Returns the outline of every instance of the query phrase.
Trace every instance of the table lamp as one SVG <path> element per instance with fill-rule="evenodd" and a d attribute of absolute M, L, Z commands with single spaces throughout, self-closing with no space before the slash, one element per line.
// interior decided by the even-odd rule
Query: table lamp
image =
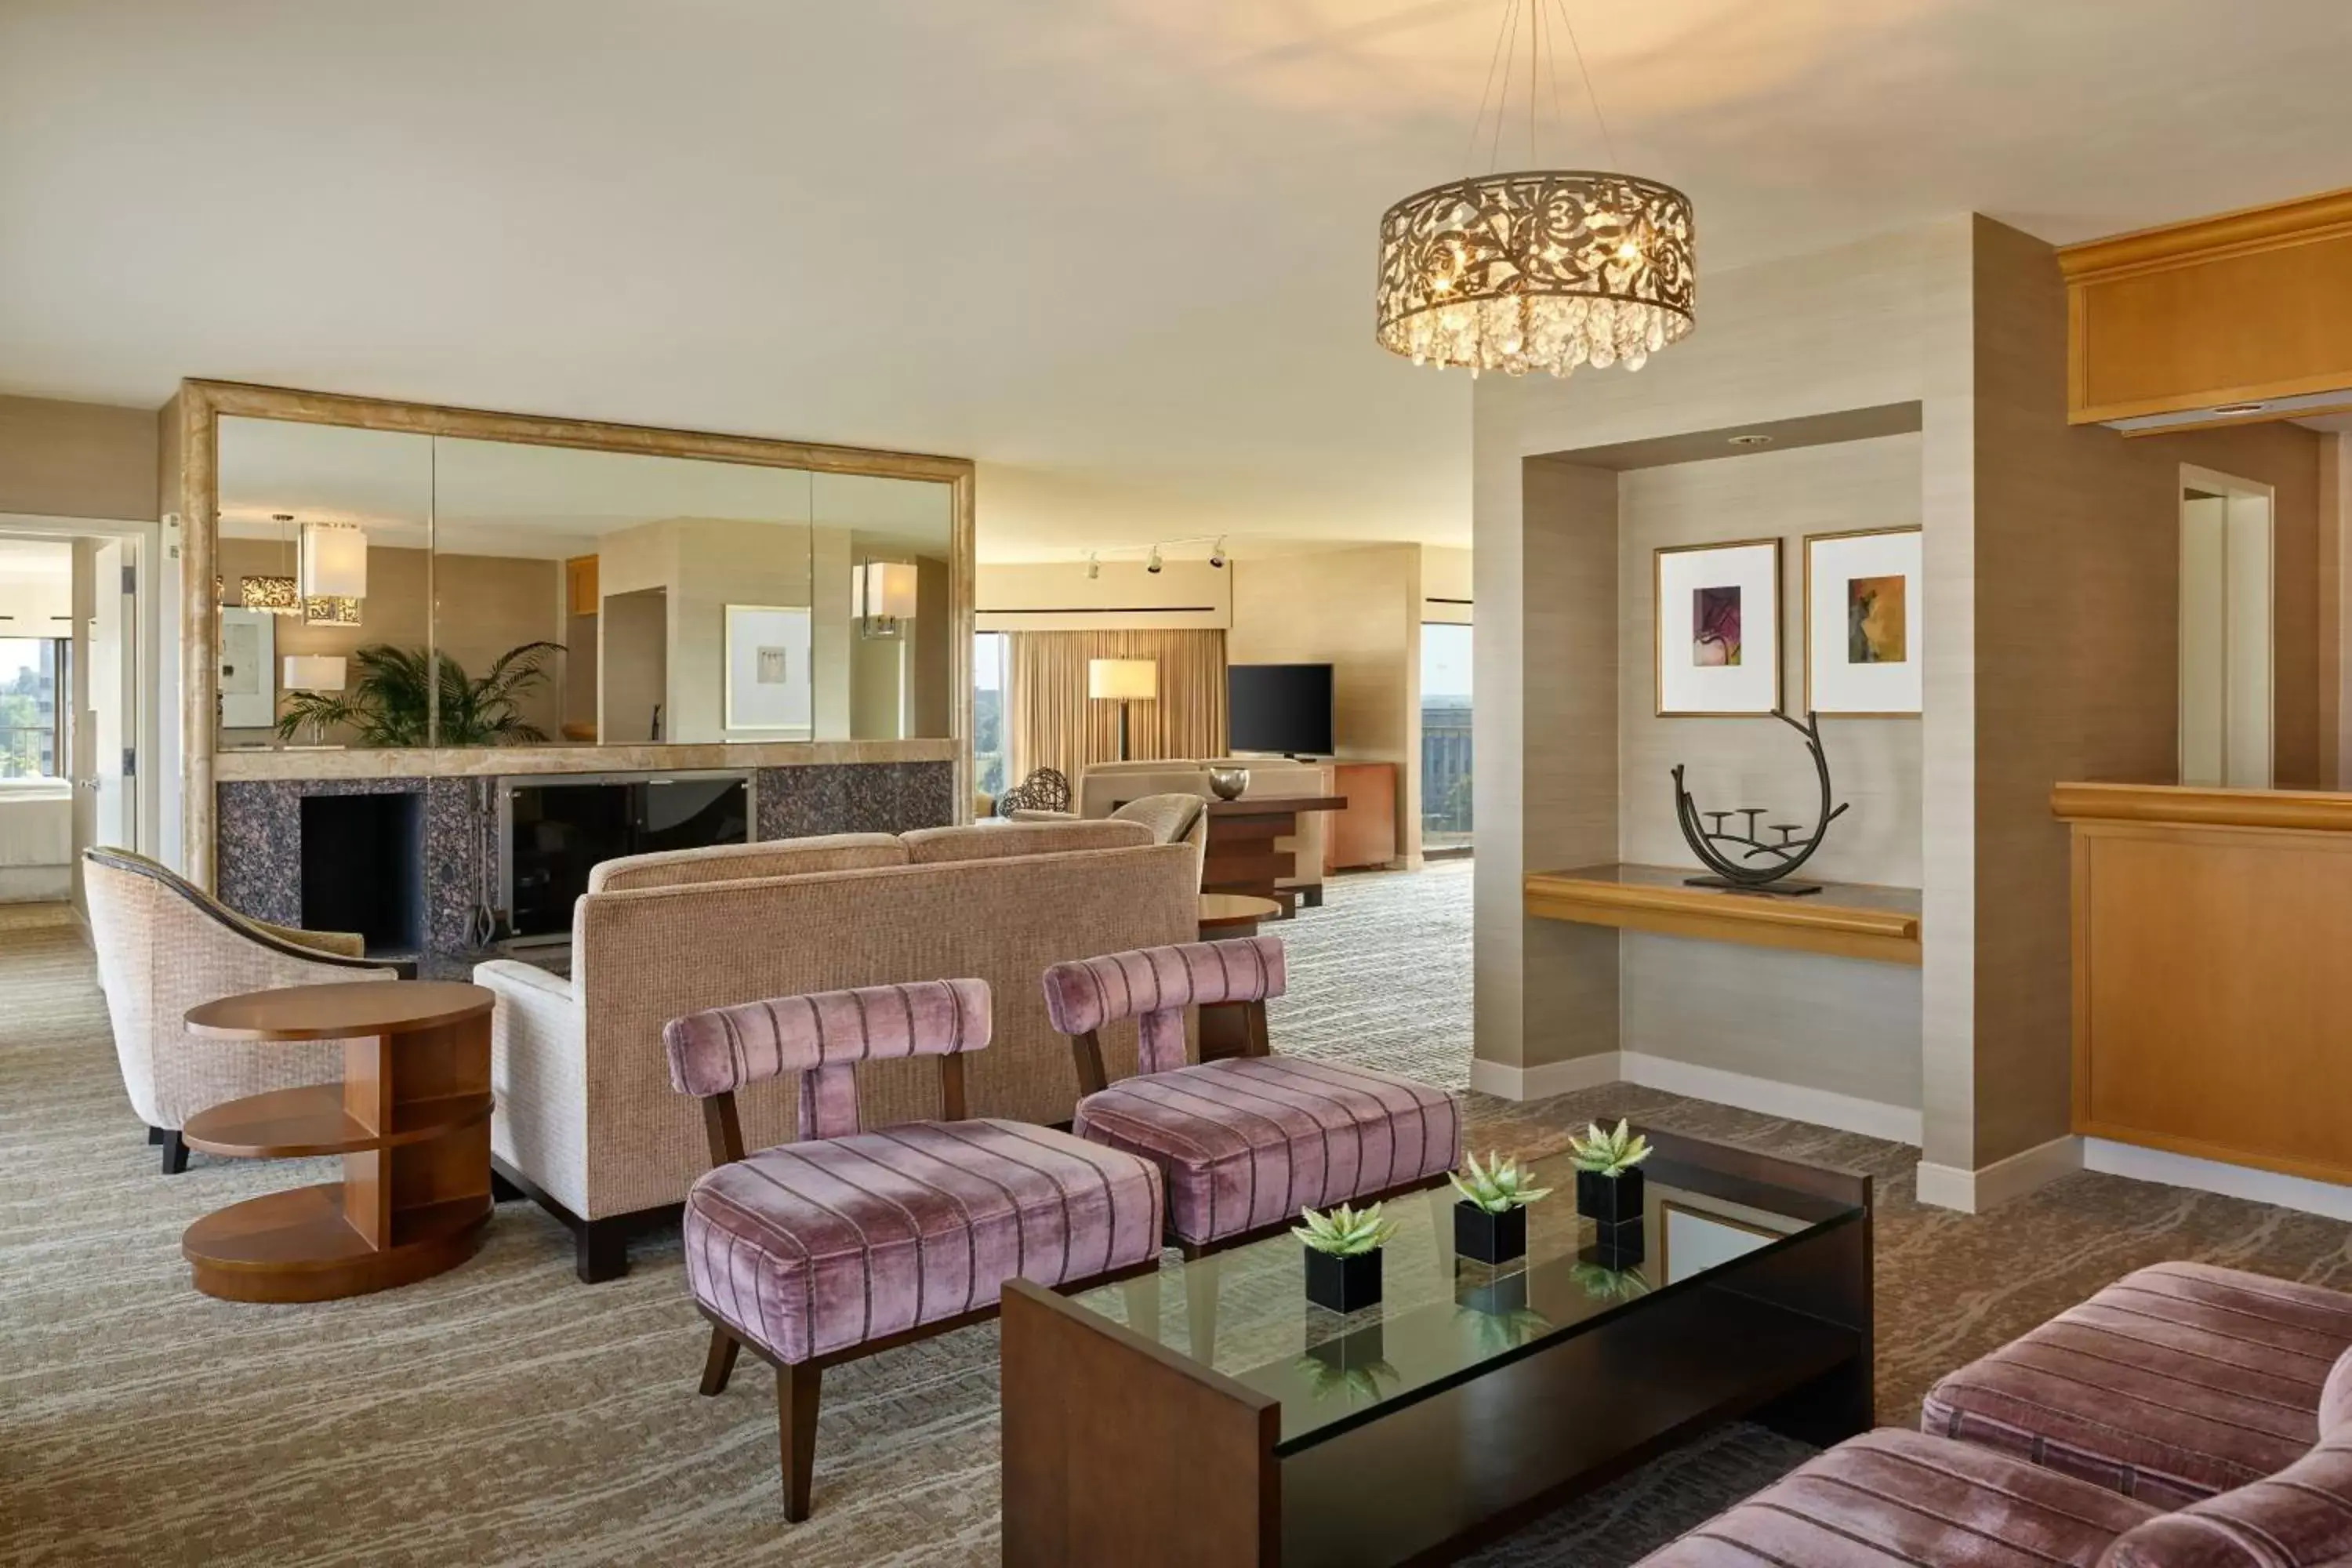
<path fill-rule="evenodd" d="M 1091 700 L 1118 701 L 1118 761 L 1129 760 L 1129 702 L 1136 700 L 1157 700 L 1157 662 L 1151 659 L 1090 658 L 1087 664 L 1088 695 Z"/>

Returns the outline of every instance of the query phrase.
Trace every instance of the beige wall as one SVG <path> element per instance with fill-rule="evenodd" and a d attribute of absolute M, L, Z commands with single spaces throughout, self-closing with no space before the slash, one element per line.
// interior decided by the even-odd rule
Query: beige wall
<path fill-rule="evenodd" d="M 1328 662 L 1334 666 L 1334 741 L 1342 760 L 1388 761 L 1398 767 L 1397 849 L 1402 864 L 1420 864 L 1421 818 L 1419 795 L 1421 554 L 1417 544 L 1369 546 L 1235 562 L 1226 569 L 1233 578 L 1233 617 L 1226 645 L 1229 664 Z"/>
<path fill-rule="evenodd" d="M 1655 713 L 1655 549 L 1664 546 L 1779 537 L 1782 546 L 1780 626 L 1785 702 L 1792 714 L 1803 711 L 1804 536 L 1918 522 L 1921 437 L 1904 435 L 1633 470 L 1618 480 L 1619 860 L 1697 868 L 1676 822 L 1669 770 L 1680 762 L 1702 806 L 1773 805 L 1773 820 L 1811 820 L 1819 792 L 1815 772 L 1800 737 L 1775 720 L 1662 718 Z M 1920 980 L 1908 968 L 1628 933 L 1620 945 L 1621 1048 L 1916 1110 L 1920 1100 Z M 1838 799 L 1852 805 L 1804 870 L 1809 877 L 1916 888 L 1921 880 L 1921 722 L 1916 719 L 1827 718 L 1822 724 Z"/>
<path fill-rule="evenodd" d="M 1423 545 L 1421 549 L 1423 604 L 1422 618 L 1425 623 L 1472 624 L 1475 595 L 1475 568 L 1472 552 L 1468 548 Z"/>
<path fill-rule="evenodd" d="M 158 515 L 158 420 L 154 410 L 15 396 L 0 396 L 0 513 L 127 521 L 151 521 Z"/>

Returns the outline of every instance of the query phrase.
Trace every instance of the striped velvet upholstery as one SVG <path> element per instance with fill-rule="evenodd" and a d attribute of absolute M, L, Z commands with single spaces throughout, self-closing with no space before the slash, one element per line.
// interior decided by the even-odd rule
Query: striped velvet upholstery
<path fill-rule="evenodd" d="M 2011 1344 L 1945 1378 L 1928 1396 L 1922 1412 L 1923 1429 L 2008 1452 L 2166 1508 L 2178 1508 L 2267 1477 L 2294 1464 L 2317 1441 L 2323 1385 L 2352 1341 L 2352 1295 L 2191 1263 L 2168 1263 L 2137 1271 Z"/>
<path fill-rule="evenodd" d="M 693 1186 L 685 1203 L 684 1246 L 692 1294 L 733 1331 L 793 1364 L 995 1304 L 1004 1279 L 1017 1276 L 1052 1286 L 1151 1260 L 1160 1246 L 1160 1175 L 1147 1162 L 1041 1127 L 1003 1121 L 908 1123 L 853 1136 L 779 1145 L 709 1173 Z"/>
<path fill-rule="evenodd" d="M 2135 1528 L 2117 1542 L 2105 1562 L 2105 1568 L 2330 1568 L 2352 1561 L 2352 1430 L 2340 1430 L 2298 1462 L 2271 1478 L 2224 1493 Z"/>
<path fill-rule="evenodd" d="M 983 980 L 958 979 L 861 988 L 782 998 L 703 1011 L 669 1022 L 663 1030 L 673 1087 L 684 1094 L 705 1098 L 793 1072 L 800 1073 L 800 1126 L 803 1137 L 838 1138 L 860 1128 L 855 1071 L 857 1062 L 981 1050 L 991 1039 L 990 992 Z"/>
<path fill-rule="evenodd" d="M 1075 1037 L 1128 1018 L 1139 1018 L 1139 1071 L 1149 1074 L 1182 1067 L 1185 1058 L 1183 1011 L 1189 1005 L 1257 1001 L 1283 995 L 1286 979 L 1283 945 L 1276 936 L 1258 937 L 1168 946 L 1055 964 L 1043 976 L 1049 1019 L 1059 1033 Z"/>
<path fill-rule="evenodd" d="M 2348 1348 L 2334 1366 L 2324 1387 L 2318 1417 L 2323 1433 L 2334 1434 L 2341 1428 L 2352 1427 L 2352 1348 Z"/>
<path fill-rule="evenodd" d="M 1880 1429 L 1848 1441 L 1812 1459 L 1777 1483 L 1644 1560 L 1640 1568 L 2095 1568 L 2116 1538 L 2151 1519 L 2153 1509 L 2108 1490 L 1990 1450 L 1897 1429 Z"/>
<path fill-rule="evenodd" d="M 1303 1206 L 1320 1207 L 1437 1177 L 1459 1162 L 1459 1108 L 1444 1091 L 1372 1071 L 1325 1062 L 1251 1057 L 1134 1076 L 1081 1100 L 1073 1128 L 1080 1137 L 1149 1159 L 1159 1166 L 1166 1181 L 1169 1227 L 1180 1240 L 1198 1247 L 1292 1219 Z"/>

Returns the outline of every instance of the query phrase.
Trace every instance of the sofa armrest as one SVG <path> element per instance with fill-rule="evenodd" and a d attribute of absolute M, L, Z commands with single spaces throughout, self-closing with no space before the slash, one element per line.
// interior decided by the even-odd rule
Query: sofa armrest
<path fill-rule="evenodd" d="M 584 1020 L 574 982 L 518 961 L 499 960 L 476 965 L 472 978 L 497 997 L 492 1022 L 492 1084 L 496 1105 L 492 1124 L 492 1152 L 519 1174 L 577 1215 L 587 1213 L 587 1119 Z"/>

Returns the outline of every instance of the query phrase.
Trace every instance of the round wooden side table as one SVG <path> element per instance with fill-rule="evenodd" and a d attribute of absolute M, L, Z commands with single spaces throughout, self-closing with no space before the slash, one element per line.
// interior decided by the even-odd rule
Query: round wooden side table
<path fill-rule="evenodd" d="M 188 1226 L 182 1242 L 196 1289 L 225 1300 L 266 1302 L 314 1301 L 362 1294 L 405 1284 L 451 1268 L 477 1251 L 493 1209 L 488 1157 L 491 1110 L 489 1042 L 493 994 L 462 983 L 393 981 L 326 984 L 251 993 L 200 1005 L 184 1016 L 192 1036 L 242 1042 L 345 1040 L 341 1082 L 273 1091 L 212 1107 L 188 1119 L 183 1133 L 188 1147 L 226 1156 L 268 1159 L 342 1154 L 344 1179 L 253 1198 L 206 1215 Z"/>

